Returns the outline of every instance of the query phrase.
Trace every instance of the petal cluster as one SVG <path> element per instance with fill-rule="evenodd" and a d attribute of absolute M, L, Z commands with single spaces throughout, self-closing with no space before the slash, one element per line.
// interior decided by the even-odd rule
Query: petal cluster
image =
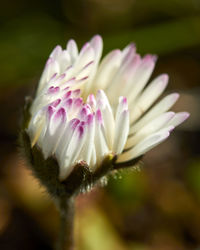
<path fill-rule="evenodd" d="M 118 163 L 127 162 L 140 156 L 166 139 L 174 128 L 185 120 L 188 116 L 187 112 L 176 113 L 169 111 L 180 95 L 176 93 L 170 94 L 157 103 L 155 103 L 167 86 L 168 76 L 164 74 L 157 77 L 147 85 L 155 65 L 156 57 L 152 55 L 147 55 L 142 58 L 136 51 L 134 44 L 130 44 L 123 50 L 113 50 L 100 61 L 103 44 L 101 37 L 97 35 L 89 42 L 85 44 L 79 52 L 75 40 L 70 40 L 64 50 L 60 46 L 56 47 L 50 55 L 40 80 L 35 99 L 30 109 L 31 119 L 28 128 L 28 133 L 31 139 L 32 146 L 36 145 L 41 148 L 44 157 L 55 156 L 60 166 L 60 180 L 64 180 L 71 172 L 75 164 L 81 161 L 85 161 L 93 172 L 97 169 L 106 155 L 110 153 L 118 155 Z"/>

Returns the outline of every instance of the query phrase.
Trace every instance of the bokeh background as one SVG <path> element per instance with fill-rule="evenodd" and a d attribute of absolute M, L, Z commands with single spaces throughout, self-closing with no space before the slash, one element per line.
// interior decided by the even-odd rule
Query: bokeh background
<path fill-rule="evenodd" d="M 76 223 L 75 230 L 77 250 L 200 250 L 200 244 L 200 87 L 200 0 L 75 0 L 71 1 L 63 0 L 29 1 L 17 0 L 15 1 L 2 1 L 0 11 L 1 21 L 0 44 L 0 159 L 0 250 L 50 250 L 55 241 L 58 227 L 58 214 L 50 198 L 31 174 L 23 158 L 18 151 L 17 135 L 19 130 L 20 116 L 25 96 L 30 94 L 36 86 L 48 55 L 56 44 L 65 45 L 68 39 L 73 38 L 77 40 L 79 46 L 95 34 L 101 34 L 104 39 L 104 54 L 114 48 L 122 48 L 131 41 L 135 41 L 139 54 L 152 53 L 160 56 L 153 76 L 167 72 L 170 76 L 169 92 L 178 90 L 181 94 L 181 98 L 175 106 L 175 110 L 188 111 L 192 114 L 190 119 L 177 129 L 167 141 L 147 154 L 144 159 L 140 170 L 127 170 L 111 178 L 105 188 L 97 188 L 88 194 L 78 197 L 76 205 Z"/>

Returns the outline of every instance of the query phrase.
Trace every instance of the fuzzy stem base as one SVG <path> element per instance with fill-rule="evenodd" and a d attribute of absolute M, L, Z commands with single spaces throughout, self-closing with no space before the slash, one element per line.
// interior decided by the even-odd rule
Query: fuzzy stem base
<path fill-rule="evenodd" d="M 60 213 L 60 231 L 58 237 L 56 248 L 56 250 L 73 250 L 74 248 L 74 203 L 74 197 L 70 198 L 63 197 L 58 200 L 58 204 Z"/>

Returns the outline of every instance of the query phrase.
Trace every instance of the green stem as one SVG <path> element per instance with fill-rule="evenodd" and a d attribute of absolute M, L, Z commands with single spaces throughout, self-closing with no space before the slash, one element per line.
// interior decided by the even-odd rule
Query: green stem
<path fill-rule="evenodd" d="M 60 231 L 58 237 L 56 248 L 56 250 L 73 250 L 74 248 L 74 238 L 73 240 L 74 232 L 74 197 L 70 198 L 63 197 L 59 199 L 60 220 Z"/>

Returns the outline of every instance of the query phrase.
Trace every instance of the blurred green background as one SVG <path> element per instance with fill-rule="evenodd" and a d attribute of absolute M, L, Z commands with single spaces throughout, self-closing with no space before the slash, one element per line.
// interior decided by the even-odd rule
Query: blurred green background
<path fill-rule="evenodd" d="M 159 59 L 153 76 L 167 72 L 170 76 L 170 82 L 167 92 L 178 90 L 181 94 L 181 98 L 175 106 L 175 110 L 185 110 L 191 113 L 190 119 L 172 134 L 169 140 L 147 154 L 144 159 L 140 171 L 126 170 L 111 178 L 105 188 L 97 188 L 88 194 L 78 197 L 76 207 L 76 224 L 75 228 L 76 244 L 78 250 L 192 250 L 200 249 L 200 96 L 200 0 L 75 0 L 71 1 L 63 0 L 33 1 L 17 0 L 2 2 L 0 10 L 1 22 L 0 57 L 0 105 L 1 109 L 0 132 L 0 250 L 7 250 L 44 250 L 51 249 L 55 241 L 58 227 L 58 214 L 52 202 L 45 191 L 31 175 L 22 156 L 18 153 L 17 136 L 20 120 L 20 116 L 24 101 L 24 97 L 33 91 L 38 81 L 47 57 L 56 44 L 65 45 L 68 39 L 73 38 L 78 42 L 79 46 L 96 34 L 102 34 L 104 41 L 104 54 L 115 48 L 122 48 L 131 41 L 135 42 L 139 53 L 143 54 L 148 53 L 158 54 Z"/>

